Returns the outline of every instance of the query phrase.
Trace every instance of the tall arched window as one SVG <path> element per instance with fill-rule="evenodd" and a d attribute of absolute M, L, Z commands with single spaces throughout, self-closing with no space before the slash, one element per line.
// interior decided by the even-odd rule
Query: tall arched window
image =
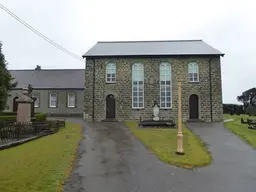
<path fill-rule="evenodd" d="M 116 81 L 116 64 L 114 63 L 108 63 L 106 67 L 106 82 L 109 83 L 115 83 Z"/>
<path fill-rule="evenodd" d="M 139 63 L 136 63 L 132 65 L 132 108 L 144 108 L 144 68 L 143 64 Z"/>
<path fill-rule="evenodd" d="M 199 73 L 198 64 L 195 62 L 190 62 L 188 65 L 188 81 L 191 82 L 198 82 L 199 80 Z"/>
<path fill-rule="evenodd" d="M 160 107 L 163 108 L 171 108 L 172 104 L 172 88 L 171 71 L 171 66 L 170 64 L 165 62 L 160 64 Z"/>

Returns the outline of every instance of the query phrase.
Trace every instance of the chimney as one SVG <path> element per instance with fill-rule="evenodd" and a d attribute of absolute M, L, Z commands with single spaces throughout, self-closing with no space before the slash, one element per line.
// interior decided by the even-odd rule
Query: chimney
<path fill-rule="evenodd" d="M 35 69 L 36 70 L 41 70 L 41 66 L 37 65 Z"/>

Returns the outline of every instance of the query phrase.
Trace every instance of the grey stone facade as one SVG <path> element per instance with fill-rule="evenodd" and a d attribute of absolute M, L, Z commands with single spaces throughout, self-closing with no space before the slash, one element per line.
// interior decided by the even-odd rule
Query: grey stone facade
<path fill-rule="evenodd" d="M 120 121 L 135 120 L 152 118 L 152 107 L 155 99 L 159 103 L 160 96 L 159 73 L 159 66 L 161 62 L 167 62 L 171 64 L 172 76 L 172 109 L 160 109 L 160 118 L 168 119 L 172 118 L 177 121 L 178 107 L 177 83 L 179 79 L 182 80 L 182 119 L 185 123 L 189 118 L 189 98 L 192 93 L 198 95 L 199 101 L 199 119 L 200 119 L 206 122 L 217 121 L 222 121 L 223 119 L 222 94 L 220 56 L 194 56 L 179 56 L 181 57 L 155 58 L 119 58 L 115 57 L 109 58 L 103 58 L 95 57 L 93 62 L 92 58 L 86 58 L 85 83 L 84 105 L 85 119 L 87 121 L 92 121 L 94 112 L 94 121 L 100 121 L 106 119 L 106 99 L 107 95 L 112 94 L 115 96 L 116 104 L 116 120 Z M 132 109 L 132 65 L 137 62 L 144 64 L 144 109 Z M 112 84 L 107 84 L 105 81 L 106 64 L 110 62 L 114 62 L 117 68 L 116 75 L 116 83 Z M 199 82 L 195 83 L 188 82 L 188 62 L 197 62 L 199 67 Z M 211 63 L 211 80 L 209 73 L 210 70 L 209 63 Z M 212 87 L 212 96 L 210 96 L 210 87 Z M 95 72 L 95 84 L 93 84 L 94 76 L 94 70 Z M 211 106 L 211 97 L 212 99 L 212 109 Z M 93 65 L 95 60 L 95 67 Z M 208 61 L 212 58 L 210 62 Z"/>

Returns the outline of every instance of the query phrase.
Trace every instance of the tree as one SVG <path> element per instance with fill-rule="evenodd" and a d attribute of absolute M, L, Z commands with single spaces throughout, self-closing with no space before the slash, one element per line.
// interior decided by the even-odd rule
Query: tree
<path fill-rule="evenodd" d="M 256 88 L 252 88 L 248 90 L 247 90 L 242 93 L 242 95 L 238 96 L 237 99 L 238 101 L 243 103 L 245 108 L 249 106 L 254 107 L 256 106 Z"/>
<path fill-rule="evenodd" d="M 5 108 L 8 96 L 8 92 L 13 88 L 17 86 L 17 82 L 13 83 L 12 81 L 14 80 L 11 75 L 7 69 L 7 63 L 4 56 L 2 52 L 2 44 L 0 41 L 0 111 L 4 110 L 4 108 Z"/>

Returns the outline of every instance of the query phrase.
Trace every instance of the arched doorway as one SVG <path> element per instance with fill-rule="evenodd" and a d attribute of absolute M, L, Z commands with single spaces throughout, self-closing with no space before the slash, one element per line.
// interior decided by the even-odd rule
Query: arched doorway
<path fill-rule="evenodd" d="M 13 112 L 17 112 L 18 105 L 16 101 L 18 98 L 17 96 L 13 98 Z"/>
<path fill-rule="evenodd" d="M 198 95 L 194 94 L 192 94 L 189 98 L 189 118 L 192 119 L 198 119 L 199 117 L 199 100 Z"/>
<path fill-rule="evenodd" d="M 107 96 L 106 99 L 106 119 L 114 119 L 115 117 L 115 99 L 114 95 L 111 94 Z"/>

